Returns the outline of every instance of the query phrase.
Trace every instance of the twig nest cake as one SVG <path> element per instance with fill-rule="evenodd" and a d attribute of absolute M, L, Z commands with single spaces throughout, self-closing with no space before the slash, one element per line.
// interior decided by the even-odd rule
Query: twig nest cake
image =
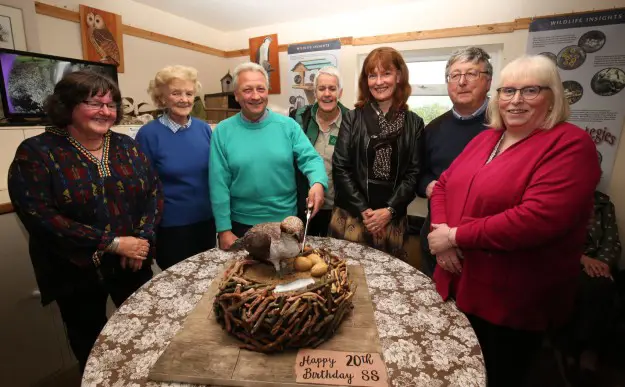
<path fill-rule="evenodd" d="M 283 278 L 276 278 L 275 270 L 270 266 L 251 259 L 236 260 L 226 271 L 213 304 L 216 319 L 228 333 L 242 340 L 244 348 L 261 352 L 276 352 L 291 348 L 316 347 L 333 336 L 345 316 L 353 307 L 352 301 L 355 291 L 355 286 L 349 279 L 346 262 L 325 250 L 307 248 L 303 254 L 287 262 L 291 271 Z"/>

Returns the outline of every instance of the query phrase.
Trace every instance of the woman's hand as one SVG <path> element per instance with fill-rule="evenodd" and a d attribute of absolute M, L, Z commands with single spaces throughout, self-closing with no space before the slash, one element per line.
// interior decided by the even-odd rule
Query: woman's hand
<path fill-rule="evenodd" d="M 146 259 L 150 249 L 150 245 L 148 241 L 144 239 L 128 236 L 119 237 L 119 244 L 114 252 L 117 254 L 131 259 L 138 260 L 144 260 Z"/>
<path fill-rule="evenodd" d="M 363 221 L 368 231 L 374 235 L 381 234 L 385 231 L 385 228 L 388 224 L 392 218 L 392 215 L 388 209 L 382 208 L 383 209 L 371 210 L 369 209 L 363 212 Z"/>
<path fill-rule="evenodd" d="M 437 264 L 443 269 L 454 274 L 460 275 L 462 269 L 462 265 L 458 256 L 455 248 L 450 248 L 436 255 Z"/>
<path fill-rule="evenodd" d="M 455 238 L 456 228 L 450 229 L 447 224 L 432 224 L 433 229 L 428 235 L 428 241 L 430 249 L 431 254 L 435 255 L 448 249 L 455 247 Z"/>
<path fill-rule="evenodd" d="M 601 277 L 612 278 L 609 266 L 606 263 L 596 259 L 594 259 L 585 255 L 582 255 L 581 262 L 584 268 L 583 270 L 591 277 Z"/>
<path fill-rule="evenodd" d="M 225 231 L 221 232 L 218 235 L 219 247 L 221 250 L 226 250 L 230 249 L 231 245 L 239 238 L 230 230 Z"/>
<path fill-rule="evenodd" d="M 130 269 L 134 272 L 138 271 L 141 268 L 144 261 L 139 259 L 135 259 L 129 258 L 125 256 L 121 256 L 120 260 L 120 264 L 122 268 L 122 269 L 126 269 L 127 266 Z"/>

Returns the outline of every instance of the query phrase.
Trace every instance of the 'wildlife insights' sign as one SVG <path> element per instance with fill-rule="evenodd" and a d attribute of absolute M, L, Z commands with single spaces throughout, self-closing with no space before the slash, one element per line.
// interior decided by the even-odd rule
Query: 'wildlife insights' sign
<path fill-rule="evenodd" d="M 622 40 L 625 35 L 625 8 L 604 11 L 536 19 L 530 24 L 527 50 L 528 54 L 539 54 L 550 58 L 557 66 L 563 85 L 566 98 L 571 109 L 571 115 L 568 121 L 584 129 L 591 137 L 595 143 L 602 172 L 602 176 L 598 189 L 606 193 L 609 186 L 625 115 L 625 45 Z"/>

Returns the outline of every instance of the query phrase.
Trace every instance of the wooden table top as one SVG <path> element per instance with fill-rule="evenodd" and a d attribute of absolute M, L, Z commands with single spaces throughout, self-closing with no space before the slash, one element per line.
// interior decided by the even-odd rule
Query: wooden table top
<path fill-rule="evenodd" d="M 409 265 L 387 254 L 361 245 L 334 239 L 312 237 L 310 242 L 312 246 L 325 248 L 340 256 L 348 259 L 348 264 L 363 265 L 374 308 L 374 313 L 387 370 L 392 386 L 486 386 L 486 378 L 483 358 L 476 336 L 464 314 L 457 309 L 453 302 L 443 302 L 429 278 Z M 102 331 L 90 355 L 83 377 L 83 386 L 115 386 L 180 387 L 193 385 L 155 382 L 147 380 L 149 371 L 209 287 L 212 281 L 222 270 L 225 262 L 245 252 L 234 254 L 214 249 L 194 256 L 157 275 L 129 298 L 115 313 Z"/>

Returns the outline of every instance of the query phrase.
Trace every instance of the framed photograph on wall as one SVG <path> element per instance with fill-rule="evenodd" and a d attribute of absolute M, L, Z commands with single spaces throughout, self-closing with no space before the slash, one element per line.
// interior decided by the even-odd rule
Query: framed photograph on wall
<path fill-rule="evenodd" d="M 122 24 L 121 16 L 113 13 L 90 7 L 80 5 L 80 19 L 83 59 L 116 65 L 118 73 L 124 73 L 123 46 Z"/>
<path fill-rule="evenodd" d="M 15 47 L 10 17 L 2 15 L 0 15 L 0 48 L 14 49 Z"/>
<path fill-rule="evenodd" d="M 251 38 L 249 40 L 250 60 L 263 66 L 269 75 L 269 94 L 280 94 L 280 71 L 279 66 L 278 43 L 277 34 L 272 34 L 259 37 Z"/>
<path fill-rule="evenodd" d="M 26 38 L 22 16 L 22 10 L 20 9 L 0 4 L 0 48 L 23 50 L 27 50 Z"/>

